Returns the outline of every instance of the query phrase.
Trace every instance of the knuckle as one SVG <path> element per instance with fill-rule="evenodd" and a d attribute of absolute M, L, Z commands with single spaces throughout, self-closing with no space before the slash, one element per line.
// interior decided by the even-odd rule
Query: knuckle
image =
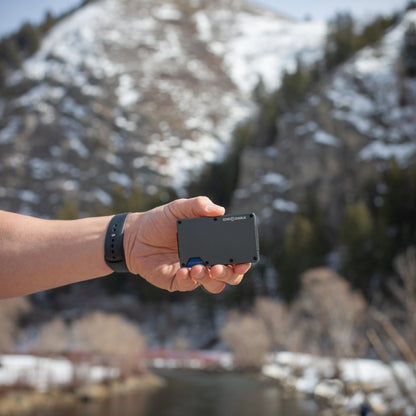
<path fill-rule="evenodd" d="M 198 196 L 194 198 L 194 199 L 197 205 L 201 206 L 202 207 L 206 205 L 208 203 L 209 199 L 205 196 Z"/>

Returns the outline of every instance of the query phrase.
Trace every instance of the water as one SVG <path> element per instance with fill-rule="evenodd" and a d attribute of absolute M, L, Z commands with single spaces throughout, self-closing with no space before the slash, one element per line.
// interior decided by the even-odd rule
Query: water
<path fill-rule="evenodd" d="M 252 377 L 233 374 L 208 374 L 195 372 L 171 371 L 161 374 L 167 381 L 167 385 L 159 390 L 149 393 L 141 393 L 117 397 L 105 402 L 77 405 L 77 409 L 68 409 L 68 415 L 75 416 L 273 416 L 314 416 L 318 414 L 317 407 L 313 401 L 305 399 L 284 398 L 275 384 L 268 382 L 262 382 Z"/>
<path fill-rule="evenodd" d="M 146 416 L 235 416 L 314 416 L 318 414 L 316 405 L 311 401 L 284 398 L 276 385 L 269 382 L 261 382 L 252 377 L 230 374 L 208 374 L 178 372 L 167 375 L 168 385 L 151 399 Z"/>

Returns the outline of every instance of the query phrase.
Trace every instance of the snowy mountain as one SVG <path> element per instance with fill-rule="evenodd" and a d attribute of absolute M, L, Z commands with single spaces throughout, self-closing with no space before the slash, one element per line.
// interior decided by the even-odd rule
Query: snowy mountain
<path fill-rule="evenodd" d="M 188 180 L 198 174 L 206 162 L 221 160 L 229 142 L 234 126 L 254 111 L 250 98 L 250 92 L 261 76 L 270 88 L 277 87 L 282 69 L 294 68 L 296 55 L 301 54 L 305 61 L 312 61 L 320 56 L 326 29 L 323 23 L 290 21 L 239 0 L 150 1 L 146 0 L 100 0 L 87 5 L 55 26 L 44 39 L 39 51 L 25 62 L 22 69 L 9 76 L 6 91 L 0 99 L 0 208 L 53 217 L 65 201 L 71 200 L 78 204 L 82 212 L 92 205 L 110 205 L 115 187 L 121 185 L 126 191 L 138 186 L 149 195 L 171 186 L 181 195 Z"/>
<path fill-rule="evenodd" d="M 378 180 L 393 156 L 401 167 L 406 167 L 416 159 L 416 80 L 403 75 L 400 66 L 400 53 L 405 32 L 411 23 L 416 21 L 416 11 L 408 11 L 399 24 L 388 32 L 379 44 L 364 49 L 337 70 L 330 79 L 325 79 L 294 113 L 286 114 L 279 119 L 279 137 L 271 147 L 246 149 L 242 157 L 240 181 L 234 195 L 233 208 L 237 210 L 255 209 L 261 219 L 265 233 L 274 233 L 283 229 L 290 216 L 299 210 L 299 203 L 304 201 L 308 194 L 314 195 L 325 210 L 329 221 L 335 227 L 339 222 L 346 202 L 357 200 L 370 178 Z"/>

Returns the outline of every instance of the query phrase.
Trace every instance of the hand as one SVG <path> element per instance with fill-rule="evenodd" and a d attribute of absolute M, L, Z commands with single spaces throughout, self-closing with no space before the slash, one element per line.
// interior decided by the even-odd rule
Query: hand
<path fill-rule="evenodd" d="M 208 291 L 212 293 L 218 293 L 222 291 L 226 284 L 235 285 L 239 284 L 250 267 L 250 263 L 233 265 L 216 265 L 210 268 L 200 265 L 196 265 L 191 268 L 180 268 L 177 250 L 176 223 L 178 219 L 207 216 L 219 216 L 224 214 L 225 209 L 212 203 L 208 197 L 197 197 L 190 199 L 180 199 L 143 213 L 134 213 L 129 215 L 126 222 L 124 246 L 127 266 L 132 273 L 138 274 L 157 287 L 172 291 L 187 291 L 192 290 L 201 285 Z"/>

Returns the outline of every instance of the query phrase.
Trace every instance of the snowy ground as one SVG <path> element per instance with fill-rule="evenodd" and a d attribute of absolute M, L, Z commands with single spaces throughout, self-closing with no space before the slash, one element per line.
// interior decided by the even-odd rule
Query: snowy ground
<path fill-rule="evenodd" d="M 403 398 L 395 381 L 393 373 L 402 381 L 409 393 L 413 395 L 416 401 L 416 374 L 409 364 L 402 362 L 394 362 L 393 369 L 377 360 L 367 359 L 342 359 L 337 362 L 339 372 L 338 379 L 334 378 L 335 370 L 335 360 L 331 358 L 318 357 L 304 354 L 296 354 L 288 352 L 280 352 L 269 356 L 269 363 L 263 367 L 263 373 L 270 378 L 278 380 L 284 387 L 313 396 L 318 399 L 323 399 L 349 410 L 358 409 L 363 403 L 368 403 L 377 414 L 390 414 L 394 410 L 400 409 L 405 412 L 398 414 L 416 415 L 416 410 L 407 399 Z"/>
<path fill-rule="evenodd" d="M 118 376 L 118 370 L 106 368 L 98 366 L 92 366 L 84 364 L 79 366 L 75 369 L 72 363 L 68 359 L 62 358 L 50 358 L 38 357 L 31 355 L 4 355 L 0 357 L 0 386 L 7 386 L 19 384 L 32 387 L 39 391 L 46 391 L 53 386 L 70 384 L 73 379 L 75 370 L 78 377 L 88 382 L 96 382 L 113 377 Z"/>

